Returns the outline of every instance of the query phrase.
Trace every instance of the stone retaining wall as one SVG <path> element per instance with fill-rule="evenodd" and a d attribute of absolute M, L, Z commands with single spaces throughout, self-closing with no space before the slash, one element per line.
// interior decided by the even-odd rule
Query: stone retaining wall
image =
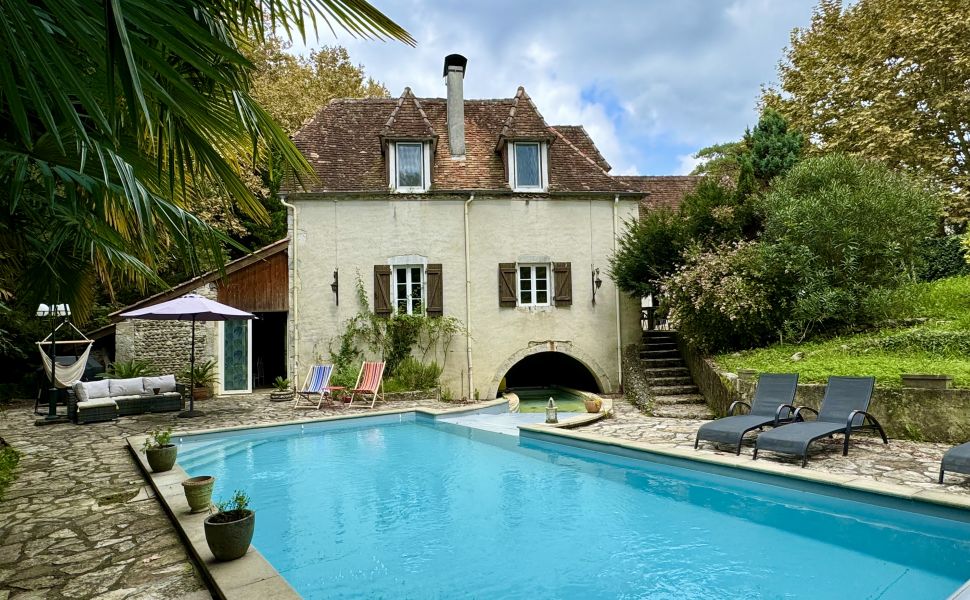
<path fill-rule="evenodd" d="M 870 411 L 883 426 L 889 437 L 920 441 L 958 444 L 970 440 L 970 389 L 878 388 L 874 390 Z M 796 393 L 796 405 L 804 405 L 818 409 L 824 396 L 825 384 L 800 384 Z M 753 381 L 740 383 L 741 393 L 746 399 L 752 397 L 755 387 Z"/>
<path fill-rule="evenodd" d="M 711 360 L 703 356 L 683 341 L 677 336 L 677 342 L 680 353 L 690 372 L 691 376 L 716 417 L 725 416 L 731 403 L 740 398 L 736 385 L 736 376 L 732 374 L 721 374 Z"/>
<path fill-rule="evenodd" d="M 646 381 L 641 364 L 639 354 L 639 345 L 629 345 L 624 349 L 622 357 L 622 366 L 623 388 L 624 394 L 628 401 L 643 411 L 650 411 L 650 401 L 649 386 Z"/>

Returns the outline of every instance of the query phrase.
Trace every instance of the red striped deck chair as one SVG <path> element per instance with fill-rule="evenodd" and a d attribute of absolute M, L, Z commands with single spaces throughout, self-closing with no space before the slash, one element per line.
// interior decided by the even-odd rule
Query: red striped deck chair
<path fill-rule="evenodd" d="M 294 403 L 294 408 L 305 408 L 314 407 L 319 409 L 324 401 L 325 395 L 328 395 L 331 390 L 329 383 L 333 370 L 333 365 L 313 365 L 307 376 L 302 389 L 296 392 Z"/>
<path fill-rule="evenodd" d="M 357 382 L 354 389 L 350 390 L 351 398 L 349 406 L 352 406 L 355 396 L 361 395 L 366 402 L 366 397 L 371 397 L 371 402 L 370 406 L 372 409 L 376 402 L 379 394 L 383 399 L 383 383 L 382 379 L 385 366 L 385 362 L 364 362 L 360 371 Z"/>

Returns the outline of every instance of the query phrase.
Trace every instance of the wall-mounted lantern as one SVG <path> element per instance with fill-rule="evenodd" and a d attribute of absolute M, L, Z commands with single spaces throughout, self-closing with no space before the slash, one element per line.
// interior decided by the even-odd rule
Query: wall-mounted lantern
<path fill-rule="evenodd" d="M 547 406 L 545 410 L 546 416 L 546 423 L 553 424 L 558 423 L 557 408 L 555 403 L 553 397 L 550 397 Z"/>
<path fill-rule="evenodd" d="M 600 276 L 600 268 L 596 268 L 591 270 L 592 302 L 594 306 L 596 302 L 596 294 L 597 290 L 601 287 L 603 282 Z"/>
<path fill-rule="evenodd" d="M 339 292 L 338 275 L 338 270 L 334 270 L 333 275 L 333 280 L 330 286 L 332 291 L 335 296 L 335 304 L 339 306 L 339 297 L 338 290 Z"/>

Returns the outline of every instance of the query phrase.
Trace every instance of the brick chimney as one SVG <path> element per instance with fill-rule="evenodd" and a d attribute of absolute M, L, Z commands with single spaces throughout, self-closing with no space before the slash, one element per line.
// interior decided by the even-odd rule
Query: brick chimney
<path fill-rule="evenodd" d="M 451 54 L 445 57 L 443 75 L 446 79 L 447 93 L 447 121 L 450 151 L 452 158 L 465 158 L 464 108 L 463 87 L 463 80 L 468 59 L 458 54 Z"/>

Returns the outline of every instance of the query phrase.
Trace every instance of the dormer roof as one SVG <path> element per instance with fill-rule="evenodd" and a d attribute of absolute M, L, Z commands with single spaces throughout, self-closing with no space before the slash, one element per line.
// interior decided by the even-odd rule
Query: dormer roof
<path fill-rule="evenodd" d="M 406 87 L 380 132 L 381 137 L 387 139 L 436 139 L 437 135 L 418 99 L 413 94 L 410 88 Z"/>

